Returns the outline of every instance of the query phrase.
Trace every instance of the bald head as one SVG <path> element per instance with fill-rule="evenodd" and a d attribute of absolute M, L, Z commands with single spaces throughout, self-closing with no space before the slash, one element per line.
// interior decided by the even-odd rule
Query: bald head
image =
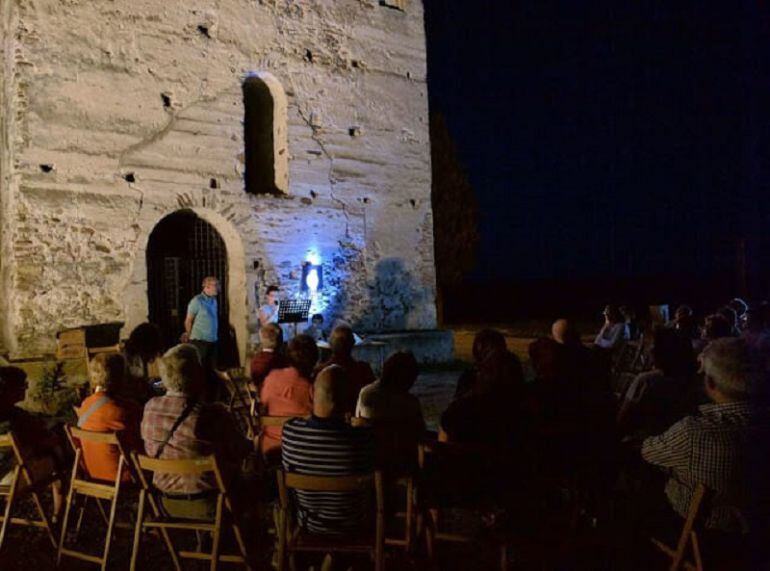
<path fill-rule="evenodd" d="M 313 411 L 314 415 L 320 418 L 326 418 L 344 415 L 346 402 L 348 395 L 348 379 L 345 370 L 341 367 L 337 365 L 330 365 L 319 372 L 313 385 Z"/>
<path fill-rule="evenodd" d="M 553 339 L 558 343 L 571 345 L 580 342 L 579 335 L 572 325 L 567 319 L 562 318 L 557 320 L 552 324 L 551 334 Z"/>

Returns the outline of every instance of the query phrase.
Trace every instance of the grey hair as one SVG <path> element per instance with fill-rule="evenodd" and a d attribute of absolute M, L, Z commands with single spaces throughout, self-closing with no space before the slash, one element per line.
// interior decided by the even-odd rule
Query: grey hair
<path fill-rule="evenodd" d="M 277 325 L 273 323 L 260 327 L 259 334 L 260 344 L 262 349 L 274 349 L 280 346 L 283 341 L 282 329 Z"/>
<path fill-rule="evenodd" d="M 166 352 L 160 359 L 160 373 L 163 384 L 167 390 L 187 394 L 192 384 L 196 379 L 197 375 L 200 374 L 201 364 L 200 354 L 195 346 L 191 344 L 179 344 Z"/>
<path fill-rule="evenodd" d="M 705 347 L 700 357 L 704 374 L 713 381 L 719 390 L 727 395 L 739 398 L 744 397 L 747 392 L 752 377 L 753 369 L 748 346 L 744 338 L 724 337 L 713 341 Z"/>

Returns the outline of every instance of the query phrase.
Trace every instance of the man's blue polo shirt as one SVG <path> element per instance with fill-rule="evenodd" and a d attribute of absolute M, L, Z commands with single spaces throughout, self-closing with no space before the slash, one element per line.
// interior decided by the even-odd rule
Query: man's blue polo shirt
<path fill-rule="evenodd" d="M 188 305 L 187 314 L 194 316 L 193 324 L 190 335 L 190 340 L 199 340 L 209 342 L 217 342 L 218 338 L 218 306 L 216 297 L 211 297 L 202 293 L 195 296 Z"/>

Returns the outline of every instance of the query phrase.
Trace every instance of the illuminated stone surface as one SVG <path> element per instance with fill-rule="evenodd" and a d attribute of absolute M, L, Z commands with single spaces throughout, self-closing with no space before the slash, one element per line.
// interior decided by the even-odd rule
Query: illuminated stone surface
<path fill-rule="evenodd" d="M 223 1 L 169 0 L 0 0 L 2 75 L 0 87 L 0 205 L 2 209 L 2 349 L 17 357 L 51 351 L 58 327 L 119 320 L 127 322 L 123 334 L 148 317 L 145 252 L 149 234 L 160 219 L 181 208 L 189 208 L 214 225 L 226 243 L 229 257 L 231 318 L 242 350 L 256 337 L 255 291 L 276 282 L 291 294 L 300 288 L 301 264 L 311 253 L 319 256 L 325 270 L 321 304 L 330 319 L 345 318 L 361 330 L 426 330 L 436 326 L 424 24 L 421 1 L 398 2 L 404 10 L 385 7 L 377 0 L 227 0 Z M 260 72 L 275 96 L 277 122 L 275 126 L 276 186 L 284 196 L 252 195 L 243 191 L 243 79 Z"/>

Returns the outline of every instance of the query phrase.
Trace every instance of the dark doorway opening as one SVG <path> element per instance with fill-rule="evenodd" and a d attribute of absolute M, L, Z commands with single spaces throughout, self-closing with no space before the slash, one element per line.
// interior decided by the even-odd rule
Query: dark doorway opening
<path fill-rule="evenodd" d="M 220 282 L 220 290 L 218 299 L 219 323 L 220 366 L 230 366 L 237 363 L 237 348 L 234 332 L 229 322 L 227 251 L 223 240 L 214 227 L 190 210 L 181 210 L 162 219 L 153 230 L 149 238 L 146 255 L 148 275 L 148 294 L 149 320 L 160 326 L 167 348 L 177 343 L 184 329 L 187 306 L 192 297 L 201 292 L 203 277 L 216 276 Z"/>

